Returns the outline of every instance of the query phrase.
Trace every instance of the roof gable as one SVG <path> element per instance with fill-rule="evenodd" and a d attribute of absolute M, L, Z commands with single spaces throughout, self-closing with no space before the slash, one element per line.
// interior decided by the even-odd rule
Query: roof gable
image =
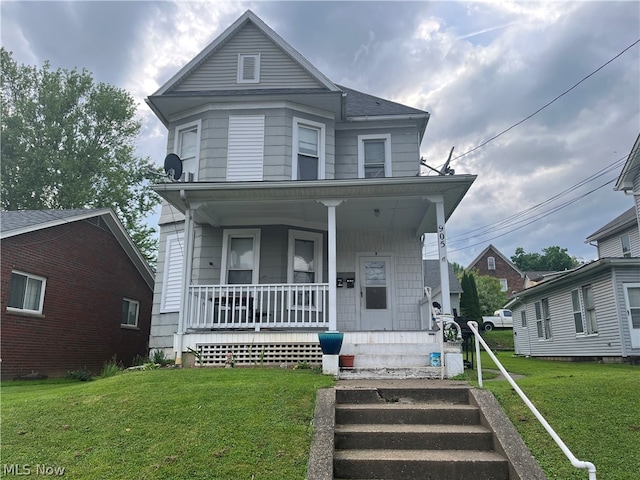
<path fill-rule="evenodd" d="M 635 207 L 632 207 L 626 211 L 587 237 L 584 243 L 588 243 L 594 241 L 600 241 L 628 229 L 638 226 L 638 221 L 636 216 Z"/>
<path fill-rule="evenodd" d="M 614 190 L 622 191 L 633 190 L 634 181 L 640 174 L 640 134 L 639 134 L 631 150 L 614 188 Z"/>
<path fill-rule="evenodd" d="M 176 92 L 217 90 L 252 90 L 258 88 L 291 88 L 292 84 L 299 88 L 319 88 L 330 91 L 339 91 L 338 87 L 261 20 L 249 9 L 219 36 L 161 87 L 153 96 Z M 239 53 L 260 54 L 261 73 L 259 83 L 237 83 L 237 62 Z"/>
<path fill-rule="evenodd" d="M 153 289 L 154 281 L 154 275 L 146 260 L 142 256 L 123 226 L 111 209 L 84 209 L 0 211 L 0 238 L 3 239 L 17 236 L 32 232 L 70 223 L 98 218 L 102 219 L 123 249 L 150 288 Z"/>
<path fill-rule="evenodd" d="M 489 246 L 484 249 L 472 262 L 468 265 L 467 270 L 474 268 L 479 261 L 490 251 L 501 258 L 508 265 L 515 271 L 522 276 L 523 272 L 519 270 L 513 262 L 507 258 L 495 247 L 490 243 Z"/>

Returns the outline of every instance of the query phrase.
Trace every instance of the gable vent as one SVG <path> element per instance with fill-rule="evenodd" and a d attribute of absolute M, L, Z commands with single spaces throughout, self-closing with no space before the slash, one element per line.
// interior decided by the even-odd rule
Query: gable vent
<path fill-rule="evenodd" d="M 238 58 L 238 72 L 237 83 L 259 83 L 260 69 L 260 54 L 240 54 Z"/>

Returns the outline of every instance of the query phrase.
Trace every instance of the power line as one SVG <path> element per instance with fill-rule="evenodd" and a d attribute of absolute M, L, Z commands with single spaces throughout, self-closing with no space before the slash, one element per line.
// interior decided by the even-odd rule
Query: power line
<path fill-rule="evenodd" d="M 452 162 L 479 149 L 528 120 L 549 106 L 574 89 L 579 85 L 591 77 L 618 58 L 631 48 L 640 43 L 640 38 L 592 72 L 583 78 L 568 89 L 563 92 L 528 116 L 516 123 L 473 148 L 451 159 Z"/>

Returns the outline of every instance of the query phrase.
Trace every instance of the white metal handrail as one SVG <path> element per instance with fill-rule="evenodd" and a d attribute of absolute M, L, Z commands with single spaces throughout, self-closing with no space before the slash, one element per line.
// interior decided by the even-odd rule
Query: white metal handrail
<path fill-rule="evenodd" d="M 516 392 L 556 443 L 575 468 L 588 470 L 589 476 L 589 480 L 596 480 L 596 468 L 593 463 L 579 460 L 574 455 L 533 404 L 515 382 L 493 353 L 479 333 L 477 328 L 478 324 L 474 321 L 468 321 L 467 324 L 475 336 L 476 342 L 476 351 L 478 379 L 479 386 L 483 387 L 480 352 L 480 343 L 482 345 L 490 357 L 494 362 L 502 374 Z"/>

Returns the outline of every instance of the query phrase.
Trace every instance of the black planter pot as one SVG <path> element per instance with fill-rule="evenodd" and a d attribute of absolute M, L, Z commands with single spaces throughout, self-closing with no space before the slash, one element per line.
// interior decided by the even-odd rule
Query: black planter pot
<path fill-rule="evenodd" d="M 340 351 L 344 337 L 344 333 L 340 332 L 318 332 L 319 341 L 323 354 L 330 355 L 338 355 Z"/>

